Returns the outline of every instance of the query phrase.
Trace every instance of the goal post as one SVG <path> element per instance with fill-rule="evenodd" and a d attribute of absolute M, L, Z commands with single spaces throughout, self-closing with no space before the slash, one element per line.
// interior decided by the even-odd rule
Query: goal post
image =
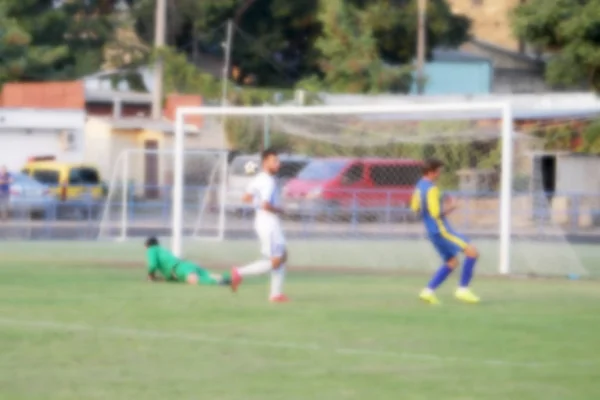
<path fill-rule="evenodd" d="M 179 178 L 185 189 L 181 195 L 179 212 L 185 215 L 186 224 L 179 225 L 180 234 L 195 239 L 223 240 L 225 228 L 225 183 L 228 165 L 227 151 L 219 150 L 201 150 L 188 149 L 176 156 L 173 148 L 153 149 L 133 149 L 122 150 L 110 162 L 112 172 L 109 177 L 107 194 L 102 208 L 98 229 L 98 238 L 122 241 L 132 238 L 154 236 L 173 239 L 174 235 L 170 228 L 172 220 L 173 187 L 176 176 L 173 169 L 175 159 L 187 167 Z"/>
<path fill-rule="evenodd" d="M 348 117 L 359 115 L 365 116 L 392 115 L 395 120 L 413 121 L 426 119 L 447 120 L 447 121 L 465 119 L 494 120 L 500 121 L 501 143 L 501 176 L 499 202 L 499 229 L 497 233 L 499 246 L 498 253 L 498 273 L 507 274 L 511 272 L 511 213 L 513 177 L 513 146 L 514 142 L 512 109 L 510 103 L 498 102 L 474 103 L 446 103 L 424 104 L 416 102 L 411 104 L 398 104 L 347 106 L 289 106 L 233 107 L 180 107 L 176 112 L 173 169 L 174 173 L 172 213 L 172 249 L 175 254 L 181 255 L 183 251 L 183 203 L 185 167 L 182 156 L 185 151 L 185 118 L 189 116 L 200 116 L 204 118 L 216 118 L 257 117 L 263 119 L 269 117 L 325 117 L 329 116 Z M 223 184 L 220 190 L 226 190 Z"/>
<path fill-rule="evenodd" d="M 502 105 L 501 110 L 501 138 L 502 142 L 501 167 L 500 204 L 500 214 L 499 257 L 499 272 L 502 274 L 510 274 L 510 248 L 511 237 L 512 205 L 513 169 L 513 129 L 514 123 L 511 105 L 507 103 Z"/>

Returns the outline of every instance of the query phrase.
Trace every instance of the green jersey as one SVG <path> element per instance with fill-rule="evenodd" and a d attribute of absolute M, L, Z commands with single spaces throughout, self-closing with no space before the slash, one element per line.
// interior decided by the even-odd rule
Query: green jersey
<path fill-rule="evenodd" d="M 149 275 L 158 272 L 167 280 L 171 280 L 175 279 L 174 272 L 175 267 L 182 262 L 181 260 L 168 250 L 159 246 L 153 246 L 147 249 L 146 254 L 148 271 Z"/>

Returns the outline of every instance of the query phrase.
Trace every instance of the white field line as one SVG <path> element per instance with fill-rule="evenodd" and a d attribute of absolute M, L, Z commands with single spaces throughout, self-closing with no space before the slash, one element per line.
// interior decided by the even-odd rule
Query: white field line
<path fill-rule="evenodd" d="M 27 329 L 44 330 L 49 331 L 89 333 L 149 339 L 168 339 L 191 342 L 198 342 L 262 348 L 271 348 L 303 351 L 308 352 L 320 352 L 354 356 L 365 356 L 420 360 L 428 362 L 443 364 L 448 363 L 460 363 L 470 365 L 533 368 L 553 367 L 586 366 L 600 364 L 600 359 L 594 360 L 582 360 L 571 362 L 548 362 L 526 361 L 522 362 L 497 359 L 479 359 L 441 356 L 432 354 L 386 351 L 356 348 L 332 347 L 308 343 L 304 343 L 276 341 L 264 341 L 252 339 L 211 337 L 187 332 L 174 332 L 115 327 L 96 327 L 88 325 L 72 324 L 50 321 L 36 321 L 0 318 L 0 326 Z"/>

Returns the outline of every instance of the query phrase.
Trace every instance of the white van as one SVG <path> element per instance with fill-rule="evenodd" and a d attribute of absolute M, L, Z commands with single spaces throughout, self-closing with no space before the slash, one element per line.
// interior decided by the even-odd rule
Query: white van
<path fill-rule="evenodd" d="M 248 185 L 252 179 L 261 169 L 260 153 L 251 155 L 238 155 L 232 161 L 229 167 L 227 186 L 227 209 L 229 212 L 242 213 L 251 209 L 251 206 L 243 203 L 241 199 Z M 281 164 L 278 176 L 278 183 L 281 188 L 312 160 L 308 156 L 281 154 L 279 156 Z"/>

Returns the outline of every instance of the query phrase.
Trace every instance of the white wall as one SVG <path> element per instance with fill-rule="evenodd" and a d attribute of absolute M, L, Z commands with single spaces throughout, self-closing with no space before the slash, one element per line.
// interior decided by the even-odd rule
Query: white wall
<path fill-rule="evenodd" d="M 41 109 L 15 108 L 0 108 L 0 130 L 12 128 L 15 129 L 45 129 L 49 130 L 64 129 L 77 129 L 82 132 L 86 115 L 84 110 Z"/>
<path fill-rule="evenodd" d="M 600 192 L 600 157 L 568 156 L 558 156 L 557 163 L 556 190 L 559 192 L 582 193 L 596 194 Z"/>
<path fill-rule="evenodd" d="M 85 135 L 84 158 L 85 163 L 95 165 L 98 169 L 103 179 L 109 179 L 113 166 L 113 161 L 110 154 L 111 148 L 111 127 L 104 122 L 96 118 L 88 118 L 85 128 Z"/>
<path fill-rule="evenodd" d="M 83 158 L 85 141 L 83 132 L 85 120 L 85 114 L 83 110 L 51 110 L 29 109 L 0 109 L 0 165 L 5 165 L 12 170 L 20 170 L 30 156 L 53 155 L 59 160 L 71 162 L 82 162 Z M 65 146 L 64 134 L 70 134 L 73 139 L 71 146 Z"/>

